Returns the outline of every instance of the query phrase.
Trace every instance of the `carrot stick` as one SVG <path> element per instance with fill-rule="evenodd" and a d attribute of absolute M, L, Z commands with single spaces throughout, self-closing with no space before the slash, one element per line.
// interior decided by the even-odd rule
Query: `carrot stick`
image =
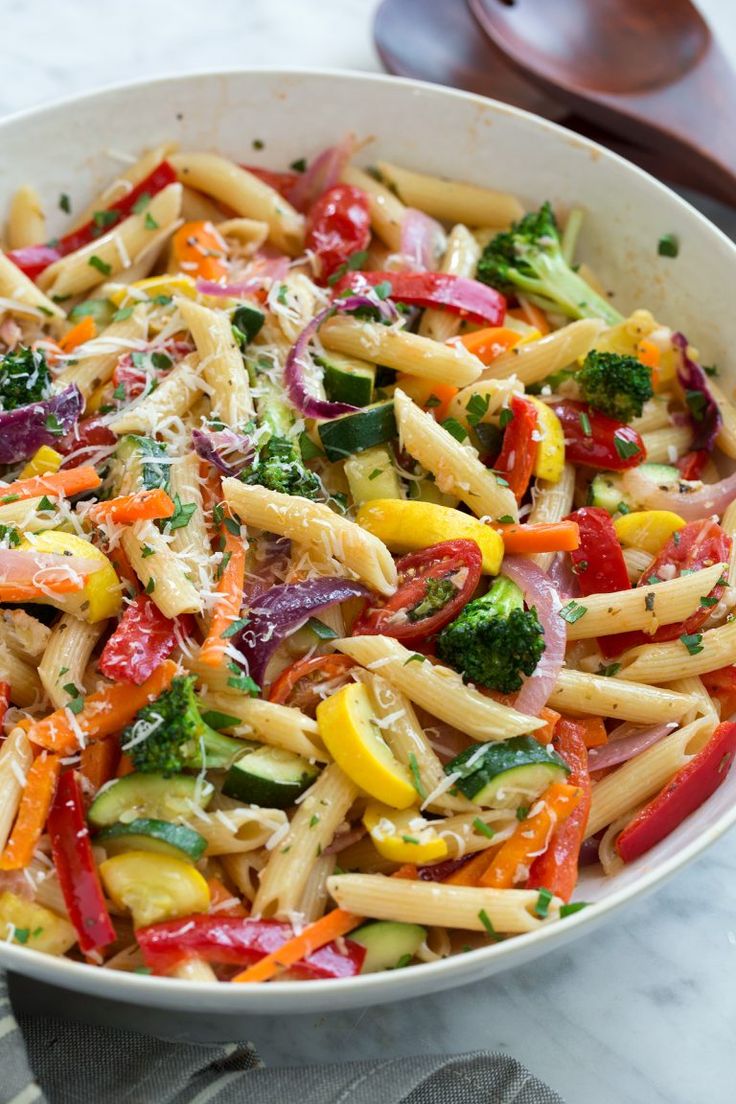
<path fill-rule="evenodd" d="M 309 926 L 299 935 L 287 941 L 278 949 L 234 977 L 232 981 L 242 983 L 260 982 L 269 980 L 283 968 L 288 968 L 326 944 L 348 933 L 361 923 L 363 919 L 337 907 Z"/>
<path fill-rule="evenodd" d="M 168 659 L 140 686 L 128 684 L 115 684 L 86 697 L 83 708 L 71 724 L 69 711 L 65 708 L 59 709 L 40 721 L 20 723 L 33 743 L 52 751 L 67 755 L 79 749 L 78 729 L 88 742 L 102 739 L 113 734 L 132 721 L 137 711 L 155 698 L 169 686 L 177 672 L 177 664 Z"/>
<path fill-rule="evenodd" d="M 574 722 L 582 734 L 586 748 L 591 748 L 601 746 L 607 744 L 608 738 L 604 722 L 600 717 L 575 718 Z"/>
<path fill-rule="evenodd" d="M 189 276 L 212 280 L 220 279 L 227 274 L 227 269 L 222 260 L 226 254 L 226 244 L 211 222 L 204 221 L 185 222 L 172 237 L 172 252 L 178 267 Z"/>
<path fill-rule="evenodd" d="M 580 544 L 579 527 L 577 522 L 566 520 L 554 523 L 493 525 L 494 530 L 503 538 L 505 553 L 510 554 L 527 554 L 576 550 Z"/>
<path fill-rule="evenodd" d="M 89 511 L 88 516 L 95 525 L 101 522 L 109 522 L 117 524 L 131 524 L 140 521 L 171 517 L 175 511 L 175 505 L 168 493 L 160 487 L 121 496 L 95 504 Z"/>
<path fill-rule="evenodd" d="M 231 533 L 223 526 L 221 531 L 224 542 L 224 555 L 228 558 L 217 585 L 218 602 L 213 611 L 209 630 L 200 650 L 199 661 L 206 666 L 217 667 L 224 661 L 228 640 L 223 635 L 240 616 L 245 578 L 245 552 L 243 541 Z"/>
<path fill-rule="evenodd" d="M 480 877 L 489 866 L 489 849 L 485 849 L 474 856 L 466 863 L 444 879 L 442 884 L 448 884 L 466 886 L 478 886 Z"/>
<path fill-rule="evenodd" d="M 98 790 L 104 783 L 115 777 L 120 756 L 119 741 L 114 737 L 110 737 L 90 744 L 81 751 L 79 770 L 91 785 L 94 791 Z"/>
<path fill-rule="evenodd" d="M 63 495 L 70 496 L 96 489 L 100 484 L 101 480 L 94 468 L 90 466 L 80 466 L 17 481 L 0 489 L 0 504 L 42 496 L 53 498 Z"/>
<path fill-rule="evenodd" d="M 513 834 L 500 848 L 478 881 L 480 885 L 496 888 L 512 888 L 515 882 L 520 880 L 519 873 L 527 870 L 534 858 L 545 849 L 554 828 L 569 816 L 582 798 L 581 788 L 562 783 L 552 783 L 544 793 L 530 815 L 520 822 Z"/>
<path fill-rule="evenodd" d="M 78 323 L 61 338 L 59 342 L 59 346 L 63 352 L 69 352 L 95 337 L 97 332 L 95 323 L 92 317 L 88 315 L 81 319 Z"/>
<path fill-rule="evenodd" d="M 495 327 L 487 327 L 464 335 L 458 340 L 468 351 L 480 359 L 482 363 L 488 365 L 499 355 L 518 344 L 522 335 L 508 327 L 499 326 Z"/>
<path fill-rule="evenodd" d="M 0 870 L 17 870 L 25 868 L 31 861 L 51 807 L 61 766 L 60 757 L 43 750 L 35 759 L 28 771 L 25 786 L 12 832 L 0 857 Z"/>

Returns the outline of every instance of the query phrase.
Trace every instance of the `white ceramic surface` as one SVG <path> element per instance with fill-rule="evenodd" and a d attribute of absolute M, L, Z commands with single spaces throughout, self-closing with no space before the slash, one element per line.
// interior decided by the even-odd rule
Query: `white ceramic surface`
<path fill-rule="evenodd" d="M 547 197 L 561 207 L 574 203 L 590 210 L 580 249 L 615 292 L 614 303 L 624 311 L 645 304 L 664 322 L 676 324 L 700 347 L 706 360 L 727 364 L 726 352 L 736 339 L 736 320 L 730 307 L 730 289 L 736 275 L 736 249 L 721 233 L 671 192 L 616 157 L 559 128 L 499 104 L 421 84 L 353 74 L 261 71 L 174 78 L 111 90 L 0 121 L 0 199 L 28 180 L 38 186 L 51 211 L 60 192 L 68 192 L 78 206 L 120 165 L 119 157 L 172 136 L 186 146 L 216 149 L 253 162 L 278 167 L 327 145 L 347 128 L 376 138 L 364 155 L 367 162 L 382 156 L 415 167 L 515 191 L 531 203 Z M 590 930 L 600 919 L 661 882 L 719 836 L 736 818 L 736 772 L 712 799 L 651 854 L 610 882 L 584 877 L 578 896 L 597 903 L 574 917 L 496 946 L 431 965 L 344 982 L 284 983 L 262 988 L 199 985 L 103 971 L 0 944 L 0 964 L 62 986 L 126 1002 L 174 1009 L 185 1003 L 201 1011 L 279 1013 L 355 1007 L 437 991 L 523 963 Z M 663 233 L 675 233 L 682 243 L 677 261 L 657 257 L 656 243 Z M 259 152 L 252 145 L 258 138 L 266 143 Z"/>

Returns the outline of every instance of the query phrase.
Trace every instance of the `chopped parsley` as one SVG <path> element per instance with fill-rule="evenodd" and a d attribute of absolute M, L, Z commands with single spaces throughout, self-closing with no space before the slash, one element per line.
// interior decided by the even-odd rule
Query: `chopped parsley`
<path fill-rule="evenodd" d="M 155 589 L 156 584 L 155 580 L 152 575 L 149 579 L 145 588 L 145 593 L 149 595 L 153 593 Z"/>
<path fill-rule="evenodd" d="M 516 810 L 516 817 L 518 821 L 523 821 L 528 816 L 529 810 L 529 806 L 519 806 Z"/>
<path fill-rule="evenodd" d="M 497 519 L 498 523 L 503 524 L 514 524 L 514 519 L 509 515 L 503 515 Z"/>
<path fill-rule="evenodd" d="M 145 191 L 135 202 L 132 209 L 134 213 L 139 214 L 143 213 L 151 202 L 151 195 Z"/>
<path fill-rule="evenodd" d="M 71 201 L 69 195 L 66 193 L 61 193 L 58 200 L 58 207 L 66 214 L 71 214 Z"/>
<path fill-rule="evenodd" d="M 232 638 L 234 636 L 240 631 L 246 627 L 249 622 L 249 618 L 239 618 L 232 621 L 220 634 L 221 638 L 226 639 Z"/>
<path fill-rule="evenodd" d="M 56 415 L 52 413 L 47 416 L 44 423 L 47 430 L 54 436 L 62 436 L 64 432 L 63 428 Z"/>
<path fill-rule="evenodd" d="M 320 820 L 319 815 L 313 814 L 310 819 L 309 823 L 309 827 L 312 828 L 318 824 Z"/>
<path fill-rule="evenodd" d="M 384 469 L 376 468 L 368 475 L 368 481 L 372 481 L 378 477 L 382 474 Z"/>
<path fill-rule="evenodd" d="M 329 286 L 333 286 L 341 280 L 345 276 L 347 272 L 360 270 L 365 266 L 368 256 L 367 251 L 356 251 L 329 276 L 327 282 Z"/>
<path fill-rule="evenodd" d="M 612 663 L 607 665 L 599 664 L 598 671 L 597 673 L 606 677 L 612 677 L 616 675 L 621 668 L 621 663 L 617 662 Z"/>
<path fill-rule="evenodd" d="M 628 459 L 634 456 L 639 455 L 641 450 L 636 442 L 628 440 L 620 434 L 623 431 L 617 430 L 613 438 L 615 447 L 618 454 L 621 459 Z"/>
<path fill-rule="evenodd" d="M 680 639 L 690 655 L 696 655 L 703 651 L 702 638 L 702 634 L 700 633 L 681 634 Z"/>
<path fill-rule="evenodd" d="M 335 630 L 318 619 L 311 616 L 306 623 L 305 627 L 310 631 L 320 640 L 329 641 L 337 638 L 338 634 Z"/>
<path fill-rule="evenodd" d="M 119 216 L 116 211 L 101 210 L 93 213 L 93 221 L 96 227 L 103 229 L 113 224 L 117 221 Z"/>
<path fill-rule="evenodd" d="M 142 558 L 146 558 L 150 556 L 155 554 L 155 550 L 151 547 L 147 545 L 143 545 L 141 550 Z"/>
<path fill-rule="evenodd" d="M 700 598 L 700 605 L 705 608 L 710 608 L 718 604 L 718 598 L 715 596 L 706 596 Z"/>
<path fill-rule="evenodd" d="M 239 725 L 242 723 L 240 718 L 215 710 L 202 712 L 201 716 L 203 721 L 211 727 L 216 729 L 231 728 Z"/>
<path fill-rule="evenodd" d="M 418 838 L 411 836 L 402 834 L 401 838 L 403 842 L 409 844 L 414 845 L 418 845 L 420 841 Z"/>
<path fill-rule="evenodd" d="M 702 391 L 698 390 L 685 390 L 685 400 L 689 410 L 694 420 L 698 422 L 702 421 L 708 408 L 708 399 Z"/>
<path fill-rule="evenodd" d="M 408 758 L 410 770 L 414 787 L 420 798 L 424 799 L 426 796 L 426 791 L 422 783 L 419 767 L 415 753 L 411 752 Z"/>
<path fill-rule="evenodd" d="M 132 315 L 134 308 L 133 306 L 127 306 L 116 311 L 112 317 L 112 321 L 117 322 L 123 321 L 127 319 Z"/>
<path fill-rule="evenodd" d="M 145 217 L 144 224 L 144 228 L 149 231 L 158 229 L 160 228 L 159 224 L 152 216 L 148 211 Z"/>
<path fill-rule="evenodd" d="M 478 914 L 478 917 L 489 936 L 496 940 L 499 938 L 485 909 L 481 909 Z"/>
<path fill-rule="evenodd" d="M 539 891 L 537 900 L 534 907 L 534 911 L 539 918 L 543 919 L 548 916 L 549 906 L 553 896 L 551 891 L 543 887 Z"/>
<path fill-rule="evenodd" d="M 385 300 L 392 294 L 392 284 L 388 281 L 383 281 L 374 286 L 373 290 L 379 300 Z"/>
<path fill-rule="evenodd" d="M 495 833 L 494 829 L 481 820 L 480 817 L 475 817 L 472 824 L 476 831 L 487 838 L 492 838 Z"/>
<path fill-rule="evenodd" d="M 413 955 L 409 953 L 404 953 L 398 960 L 393 969 L 401 969 L 407 967 L 412 961 Z"/>
<path fill-rule="evenodd" d="M 514 418 L 514 412 L 509 408 L 503 408 L 500 413 L 499 420 L 500 429 L 506 428 Z"/>
<path fill-rule="evenodd" d="M 414 653 L 404 662 L 403 667 L 413 662 L 424 662 L 427 658 L 424 654 L 418 653 Z"/>
<path fill-rule="evenodd" d="M 559 912 L 560 918 L 564 918 L 568 916 L 576 913 L 584 908 L 588 907 L 588 902 L 584 902 L 574 902 L 562 905 Z"/>
<path fill-rule="evenodd" d="M 657 249 L 658 255 L 671 258 L 677 258 L 679 251 L 679 240 L 673 233 L 668 233 L 661 236 L 659 240 Z"/>
<path fill-rule="evenodd" d="M 654 610 L 654 605 L 656 596 L 654 592 L 648 592 L 645 597 L 645 609 L 650 612 Z"/>
<path fill-rule="evenodd" d="M 0 543 L 6 543 L 10 547 L 17 547 L 21 542 L 21 535 L 15 527 L 2 524 L 0 524 Z"/>
<path fill-rule="evenodd" d="M 490 399 L 489 395 L 473 394 L 466 406 L 466 414 L 468 423 L 473 427 L 477 426 L 487 412 L 489 407 Z M 505 412 L 502 410 L 501 417 L 503 426 L 503 416 Z"/>
<path fill-rule="evenodd" d="M 587 612 L 587 608 L 573 599 L 559 610 L 559 614 L 568 624 L 573 624 L 584 616 Z"/>
<path fill-rule="evenodd" d="M 27 943 L 30 936 L 31 935 L 30 928 L 15 928 L 13 934 L 14 941 L 23 945 Z"/>
<path fill-rule="evenodd" d="M 444 429 L 459 442 L 463 442 L 468 436 L 467 432 L 458 420 L 453 417 L 449 417 L 440 423 L 443 429 Z"/>
<path fill-rule="evenodd" d="M 166 527 L 171 531 L 186 527 L 191 519 L 197 508 L 195 503 L 182 503 L 178 494 L 174 498 L 174 512 L 172 516 L 165 520 Z"/>
<path fill-rule="evenodd" d="M 441 405 L 441 399 L 434 394 L 430 394 L 427 399 L 424 405 L 427 410 L 435 408 Z"/>
<path fill-rule="evenodd" d="M 109 276 L 112 270 L 112 266 L 96 255 L 92 255 L 88 260 L 88 265 L 94 268 L 104 276 Z"/>
<path fill-rule="evenodd" d="M 265 144 L 263 140 L 258 138 L 252 140 L 252 148 L 256 150 L 261 150 L 265 148 Z"/>
<path fill-rule="evenodd" d="M 230 664 L 230 669 L 238 673 L 228 679 L 226 684 L 230 687 L 248 694 L 250 696 L 254 697 L 258 696 L 260 692 L 260 688 L 256 682 L 249 676 L 242 674 L 236 664 Z"/>
<path fill-rule="evenodd" d="M 580 413 L 579 418 L 580 425 L 585 437 L 592 437 L 592 431 L 590 419 L 588 413 L 584 411 Z"/>
<path fill-rule="evenodd" d="M 48 497 L 44 495 L 40 500 L 37 507 L 37 512 L 44 512 L 51 511 L 55 508 L 55 504 Z"/>
<path fill-rule="evenodd" d="M 302 173 L 306 172 L 307 166 L 307 162 L 306 158 L 302 157 L 293 161 L 289 166 L 292 171 Z"/>

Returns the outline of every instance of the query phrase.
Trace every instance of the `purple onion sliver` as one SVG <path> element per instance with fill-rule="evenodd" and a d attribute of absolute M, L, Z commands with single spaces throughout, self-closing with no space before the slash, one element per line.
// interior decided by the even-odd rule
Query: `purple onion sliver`
<path fill-rule="evenodd" d="M 620 764 L 627 761 L 656 743 L 677 728 L 677 722 L 670 722 L 647 728 L 640 728 L 630 735 L 610 741 L 603 746 L 589 749 L 588 754 L 588 763 L 590 771 L 595 771 Z"/>
<path fill-rule="evenodd" d="M 250 438 L 227 428 L 215 431 L 193 428 L 192 433 L 192 443 L 198 456 L 211 464 L 223 474 L 236 478 L 251 460 L 255 450 Z"/>
<path fill-rule="evenodd" d="M 524 557 L 513 556 L 504 558 L 503 573 L 520 587 L 529 606 L 535 607 L 544 632 L 545 649 L 533 675 L 525 679 L 514 704 L 517 711 L 537 718 L 545 705 L 556 684 L 564 660 L 566 640 L 565 623 L 559 615 L 561 604 L 556 588 L 545 572 L 532 561 Z"/>
<path fill-rule="evenodd" d="M 339 143 L 322 151 L 312 162 L 289 190 L 288 201 L 299 210 L 304 212 L 326 191 L 338 184 L 343 172 L 355 149 L 356 141 L 354 134 L 347 134 Z"/>
<path fill-rule="evenodd" d="M 693 449 L 712 451 L 716 438 L 722 427 L 722 416 L 710 389 L 706 375 L 701 365 L 691 359 L 687 353 L 688 342 L 684 334 L 677 332 L 672 335 L 672 343 L 677 351 L 679 361 L 677 369 L 678 380 L 688 400 L 692 397 L 694 401 L 688 403 L 689 419 L 693 432 Z"/>
<path fill-rule="evenodd" d="M 244 672 L 262 686 L 269 659 L 278 646 L 312 616 L 327 608 L 355 597 L 370 597 L 370 591 L 362 585 L 339 578 L 321 577 L 294 584 L 279 584 L 257 597 L 257 606 L 250 609 L 247 615 L 247 623 L 234 637 L 233 644 L 244 661 Z"/>
<path fill-rule="evenodd" d="M 41 445 L 53 445 L 63 435 L 69 432 L 77 422 L 84 408 L 84 401 L 77 385 L 73 384 L 47 399 L 10 411 L 0 412 L 0 464 L 12 464 L 29 459 Z"/>

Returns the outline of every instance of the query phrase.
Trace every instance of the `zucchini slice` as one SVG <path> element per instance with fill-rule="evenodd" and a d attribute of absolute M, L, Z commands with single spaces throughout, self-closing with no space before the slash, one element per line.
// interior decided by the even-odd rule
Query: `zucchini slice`
<path fill-rule="evenodd" d="M 405 964 L 413 957 L 427 936 L 427 930 L 419 925 L 393 921 L 375 921 L 362 926 L 350 934 L 350 939 L 366 948 L 366 956 L 361 970 L 362 974 L 394 969 Z"/>
<path fill-rule="evenodd" d="M 397 437 L 398 433 L 394 413 L 393 400 L 368 406 L 361 410 L 321 423 L 317 429 L 327 458 L 332 461 L 338 461 L 379 444 L 383 444 Z"/>
<path fill-rule="evenodd" d="M 401 483 L 394 467 L 390 449 L 385 445 L 377 445 L 353 456 L 346 460 L 344 469 L 352 497 L 357 505 L 377 499 L 401 499 Z"/>
<path fill-rule="evenodd" d="M 563 759 L 528 736 L 519 736 L 500 742 L 486 745 L 480 753 L 478 746 L 468 748 L 445 766 L 446 774 L 461 774 L 455 786 L 465 796 L 480 806 L 498 808 L 513 808 L 523 804 L 531 804 L 552 782 L 564 780 L 570 769 Z"/>
<path fill-rule="evenodd" d="M 95 835 L 94 842 L 102 844 L 110 856 L 133 850 L 157 852 L 179 858 L 185 858 L 195 862 L 202 856 L 207 844 L 206 839 L 193 829 L 185 825 L 152 818 L 138 818 L 128 823 L 118 823 L 103 829 Z"/>
<path fill-rule="evenodd" d="M 373 398 L 376 372 L 375 365 L 359 360 L 331 353 L 314 359 L 323 368 L 323 382 L 326 395 L 331 401 L 347 403 L 354 406 L 364 407 L 370 404 Z"/>
<path fill-rule="evenodd" d="M 222 788 L 223 794 L 236 800 L 269 808 L 285 808 L 293 804 L 303 791 L 310 786 L 317 776 L 318 768 L 302 757 L 289 751 L 271 747 L 263 747 L 246 755 L 234 763 L 227 772 Z"/>
<path fill-rule="evenodd" d="M 196 776 L 182 774 L 167 776 L 162 773 L 133 772 L 106 785 L 98 793 L 88 811 L 88 818 L 91 824 L 98 828 L 110 827 L 120 821 L 129 823 L 140 818 L 168 820 L 191 815 L 191 802 L 205 809 L 213 793 L 213 786 Z"/>

